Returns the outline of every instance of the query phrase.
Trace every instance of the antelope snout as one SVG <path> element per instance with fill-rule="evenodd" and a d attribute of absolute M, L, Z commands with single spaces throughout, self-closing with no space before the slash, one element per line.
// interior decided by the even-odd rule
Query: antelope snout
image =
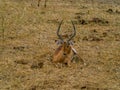
<path fill-rule="evenodd" d="M 64 57 L 66 54 L 67 53 L 63 53 Z"/>

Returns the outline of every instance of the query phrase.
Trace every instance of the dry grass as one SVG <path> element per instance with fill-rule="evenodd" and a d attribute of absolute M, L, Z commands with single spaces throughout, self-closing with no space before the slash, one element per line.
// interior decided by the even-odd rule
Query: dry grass
<path fill-rule="evenodd" d="M 47 4 L 47 8 L 43 8 L 43 2 L 42 0 L 41 5 L 38 9 L 36 2 L 31 6 L 31 1 L 27 0 L 1 0 L 0 3 L 0 90 L 57 90 L 55 89 L 62 90 L 99 90 L 97 89 L 104 90 L 120 90 L 120 13 L 120 6 L 116 4 L 107 4 L 94 2 L 94 5 L 90 2 L 79 0 L 74 0 L 76 1 L 70 0 L 56 0 L 50 1 L 48 0 Z M 51 61 L 53 53 L 57 46 L 54 41 L 57 37 L 56 34 L 56 30 L 58 26 L 58 22 L 64 18 L 64 23 L 62 29 L 62 33 L 70 33 L 72 26 L 70 20 L 74 21 L 76 25 L 77 33 L 76 37 L 74 39 L 76 42 L 74 46 L 78 52 L 80 56 L 84 59 L 87 65 L 83 66 L 79 61 L 76 65 L 72 67 L 68 67 L 56 68 Z M 113 9 L 113 12 L 105 12 L 109 9 Z M 100 21 L 93 20 L 93 18 L 99 18 Z M 116 12 L 117 9 L 119 12 Z"/>

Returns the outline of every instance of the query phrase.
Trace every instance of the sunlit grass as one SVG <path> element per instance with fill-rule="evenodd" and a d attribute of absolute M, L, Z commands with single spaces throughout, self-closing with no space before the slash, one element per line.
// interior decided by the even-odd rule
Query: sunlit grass
<path fill-rule="evenodd" d="M 70 89 L 71 90 L 76 89 L 74 90 L 79 90 L 86 87 L 92 90 L 96 88 L 112 90 L 119 90 L 119 85 L 120 67 L 119 69 L 120 61 L 119 63 L 120 57 L 120 30 L 119 32 L 120 26 L 120 17 L 119 13 L 115 13 L 116 10 L 119 10 L 120 6 L 112 4 L 104 4 L 97 3 L 91 4 L 91 2 L 87 2 L 80 0 L 81 1 L 74 0 L 76 1 L 69 1 L 65 0 L 65 1 L 58 0 L 58 2 L 54 0 L 55 1 L 49 1 L 45 9 L 43 5 L 43 1 L 41 2 L 40 7 L 36 7 L 36 1 L 31 7 L 31 0 L 1 0 L 0 3 L 0 63 L 0 90 L 8 90 L 6 89 L 14 90 L 31 90 L 54 89 L 58 88 L 60 90 Z M 56 68 L 51 61 L 52 60 L 52 56 L 56 48 L 58 47 L 55 42 L 57 38 L 56 31 L 58 27 L 58 23 L 62 20 L 64 20 L 64 23 L 61 28 L 61 33 L 64 34 L 71 33 L 72 29 L 71 21 L 72 19 L 75 23 L 77 33 L 74 39 L 75 43 L 74 46 L 78 53 L 84 60 L 87 64 L 86 66 L 82 66 L 81 62 L 77 63 L 72 67 L 68 67 Z M 114 11 L 113 15 L 105 11 L 112 7 Z M 89 22 L 94 18 L 98 18 L 102 21 L 96 22 Z M 84 24 L 79 23 L 82 18 L 84 20 L 88 23 Z M 101 22 L 107 19 L 108 23 Z"/>

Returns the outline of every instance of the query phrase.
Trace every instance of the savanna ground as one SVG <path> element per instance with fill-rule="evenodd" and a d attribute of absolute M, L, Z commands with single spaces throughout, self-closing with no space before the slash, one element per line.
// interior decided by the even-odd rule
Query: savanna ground
<path fill-rule="evenodd" d="M 110 0 L 98 2 L 94 0 L 93 4 L 92 1 L 88 0 L 48 0 L 46 9 L 44 6 L 44 0 L 40 3 L 40 7 L 37 7 L 37 0 L 31 5 L 31 0 L 0 0 L 0 90 L 120 90 L 120 1 L 114 0 Z M 51 61 L 52 60 L 52 56 L 56 48 L 58 47 L 55 42 L 57 38 L 56 32 L 59 23 L 63 18 L 64 24 L 62 25 L 61 32 L 63 34 L 71 33 L 72 29 L 73 29 L 70 20 L 74 21 L 76 27 L 77 33 L 76 37 L 74 39 L 75 42 L 74 47 L 83 60 L 85 61 L 86 65 L 84 65 L 80 62 L 75 62 L 77 63 L 70 67 L 65 66 L 61 68 L 55 67 Z"/>

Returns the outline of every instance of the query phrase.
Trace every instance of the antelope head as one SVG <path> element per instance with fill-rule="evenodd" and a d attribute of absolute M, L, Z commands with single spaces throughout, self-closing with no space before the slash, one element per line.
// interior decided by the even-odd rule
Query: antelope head
<path fill-rule="evenodd" d="M 76 35 L 76 31 L 75 26 L 72 20 L 71 22 L 73 26 L 73 32 L 69 38 L 65 41 L 64 41 L 62 36 L 59 34 L 61 25 L 62 25 L 63 21 L 64 20 L 62 20 L 59 25 L 57 32 L 57 35 L 59 39 L 57 42 L 58 45 L 59 43 L 59 47 L 57 48 L 53 57 L 53 62 L 57 62 L 68 63 L 66 64 L 70 65 L 73 54 L 74 53 L 76 53 L 75 49 L 72 47 L 73 43 L 72 40 L 75 35 Z"/>

